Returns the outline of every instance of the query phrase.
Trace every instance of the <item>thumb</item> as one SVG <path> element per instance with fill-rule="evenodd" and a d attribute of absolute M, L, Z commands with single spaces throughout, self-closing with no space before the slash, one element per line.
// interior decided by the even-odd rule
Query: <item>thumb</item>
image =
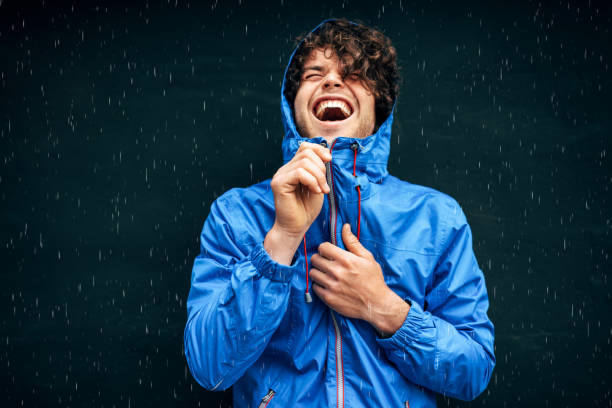
<path fill-rule="evenodd" d="M 368 257 L 372 254 L 361 244 L 356 236 L 352 233 L 351 229 L 350 224 L 347 223 L 343 225 L 342 232 L 342 237 L 344 244 L 348 251 L 360 257 Z"/>

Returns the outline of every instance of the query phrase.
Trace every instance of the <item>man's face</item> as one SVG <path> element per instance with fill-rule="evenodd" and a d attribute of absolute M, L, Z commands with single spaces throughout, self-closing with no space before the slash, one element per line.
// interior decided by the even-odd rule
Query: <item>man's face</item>
<path fill-rule="evenodd" d="M 337 54 L 328 51 L 326 55 L 322 49 L 317 49 L 312 51 L 304 64 L 299 88 L 296 94 L 294 105 L 295 119 L 299 132 L 303 137 L 310 138 L 319 136 L 324 137 L 330 144 L 337 136 L 360 138 L 367 137 L 373 133 L 375 125 L 375 97 L 365 86 L 356 74 L 350 75 L 343 79 Z"/>

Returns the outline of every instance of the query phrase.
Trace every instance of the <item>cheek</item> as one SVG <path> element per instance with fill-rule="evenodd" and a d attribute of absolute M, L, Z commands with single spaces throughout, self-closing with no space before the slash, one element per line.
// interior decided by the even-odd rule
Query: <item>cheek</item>
<path fill-rule="evenodd" d="M 368 106 L 372 113 L 374 113 L 375 109 L 375 98 L 372 92 L 367 94 L 368 102 Z"/>
<path fill-rule="evenodd" d="M 369 111 L 372 116 L 375 116 L 375 101 L 373 95 L 370 99 L 369 104 Z"/>
<path fill-rule="evenodd" d="M 365 116 L 371 116 L 375 114 L 375 102 L 373 97 L 369 97 L 364 98 L 362 103 L 361 105 L 363 109 Z"/>
<path fill-rule="evenodd" d="M 361 108 L 365 113 L 374 113 L 375 101 L 374 95 L 365 89 L 361 89 L 358 96 Z"/>
<path fill-rule="evenodd" d="M 296 109 L 307 109 L 308 102 L 310 93 L 306 86 L 303 84 L 298 90 L 295 98 L 294 105 Z"/>
<path fill-rule="evenodd" d="M 295 99 L 294 106 L 295 111 L 296 114 L 301 112 L 304 108 L 306 104 L 306 103 L 303 97 L 302 99 L 299 94 L 297 94 Z"/>

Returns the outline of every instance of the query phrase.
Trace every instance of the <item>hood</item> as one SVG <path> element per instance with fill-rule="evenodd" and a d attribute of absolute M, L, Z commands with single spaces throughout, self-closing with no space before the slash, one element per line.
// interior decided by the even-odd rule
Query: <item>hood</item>
<path fill-rule="evenodd" d="M 358 174 L 367 176 L 370 182 L 380 183 L 388 173 L 387 165 L 390 148 L 391 131 L 395 104 L 390 113 L 374 134 L 364 138 L 337 137 L 333 151 L 335 161 L 346 162 L 352 173 L 353 159 L 353 153 L 350 148 L 352 143 L 357 142 L 359 146 L 359 157 L 356 170 Z M 291 54 L 285 70 L 281 90 L 281 110 L 284 133 L 284 138 L 282 143 L 283 159 L 285 163 L 291 160 L 297 151 L 301 143 L 306 141 L 320 144 L 326 140 L 321 137 L 305 138 L 300 135 L 295 125 L 292 104 L 286 99 L 284 94 L 289 66 L 301 44 L 301 41 Z M 325 23 L 335 19 L 326 19 L 310 31 L 315 32 Z"/>

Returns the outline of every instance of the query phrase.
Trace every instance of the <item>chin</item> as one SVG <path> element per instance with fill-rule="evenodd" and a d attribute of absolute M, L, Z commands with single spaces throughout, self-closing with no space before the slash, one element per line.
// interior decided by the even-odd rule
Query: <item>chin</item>
<path fill-rule="evenodd" d="M 315 115 L 311 114 L 305 117 L 296 114 L 296 125 L 300 135 L 305 138 L 322 137 L 330 144 L 336 137 L 363 138 L 372 134 L 374 126 L 360 123 L 358 115 L 353 114 L 342 120 L 319 120 Z"/>
<path fill-rule="evenodd" d="M 344 120 L 334 121 L 319 121 L 315 117 L 312 128 L 315 134 L 325 138 L 329 143 L 329 139 L 334 139 L 337 137 L 359 137 L 359 127 L 354 122 L 353 118 L 349 118 Z"/>

